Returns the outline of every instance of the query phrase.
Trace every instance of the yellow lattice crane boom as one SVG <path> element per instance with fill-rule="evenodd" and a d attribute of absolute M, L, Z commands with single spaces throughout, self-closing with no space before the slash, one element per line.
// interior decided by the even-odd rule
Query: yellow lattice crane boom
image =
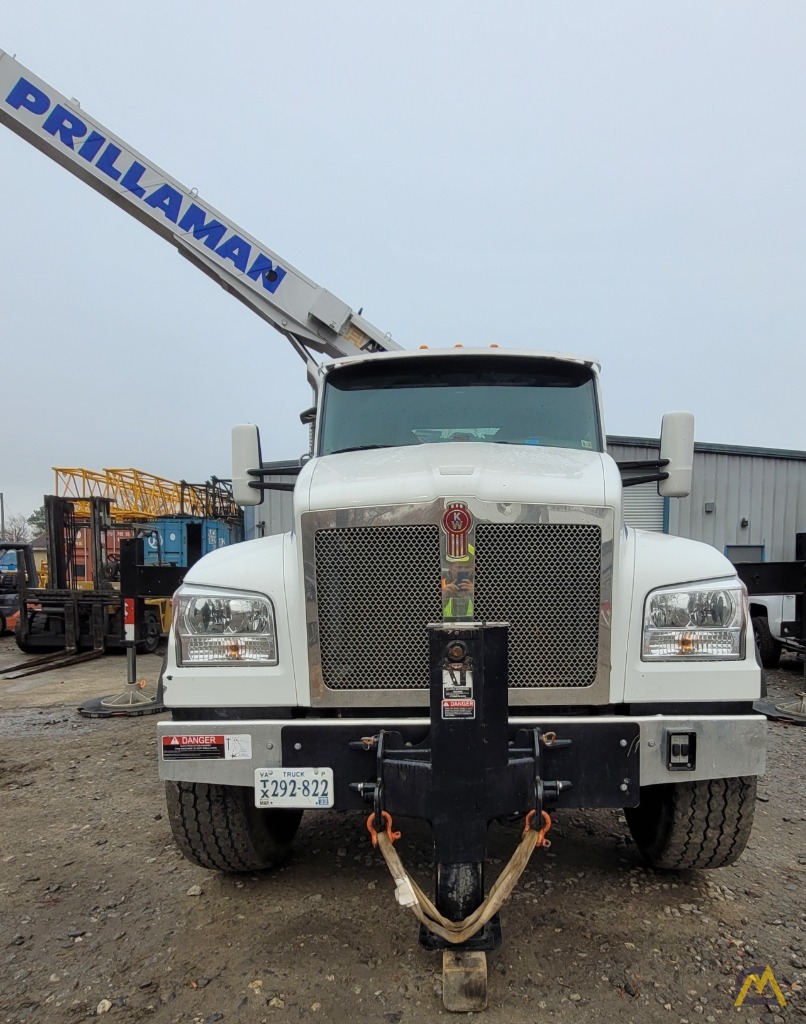
<path fill-rule="evenodd" d="M 238 515 L 226 482 L 218 480 L 202 485 L 195 485 L 174 481 L 133 468 L 106 468 L 100 472 L 83 468 L 53 467 L 55 475 L 55 494 L 73 499 L 75 503 L 75 514 L 79 517 L 90 517 L 89 497 L 106 497 L 112 500 L 111 513 L 113 521 L 129 521 L 177 515 L 230 518 Z"/>

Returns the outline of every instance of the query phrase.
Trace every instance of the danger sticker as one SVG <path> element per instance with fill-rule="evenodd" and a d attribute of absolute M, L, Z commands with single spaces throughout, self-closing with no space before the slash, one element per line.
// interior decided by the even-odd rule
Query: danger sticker
<path fill-rule="evenodd" d="M 472 699 L 447 699 L 442 701 L 442 716 L 443 720 L 452 719 L 474 719 L 476 702 Z"/>
<path fill-rule="evenodd" d="M 166 760 L 191 759 L 209 759 L 248 760 L 252 757 L 251 735 L 214 735 L 196 734 L 182 735 L 176 734 L 162 737 L 162 757 Z"/>

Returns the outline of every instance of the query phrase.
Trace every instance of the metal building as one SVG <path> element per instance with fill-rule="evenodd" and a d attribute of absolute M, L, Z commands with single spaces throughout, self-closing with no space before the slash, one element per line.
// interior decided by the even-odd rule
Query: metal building
<path fill-rule="evenodd" d="M 658 496 L 655 483 L 629 488 L 624 491 L 624 519 L 628 524 L 703 541 L 713 545 L 734 561 L 787 561 L 795 559 L 795 533 L 806 531 L 806 452 L 704 443 L 695 444 L 692 492 L 686 499 L 664 499 Z M 658 458 L 658 440 L 610 435 L 607 449 L 616 461 Z"/>
<path fill-rule="evenodd" d="M 264 492 L 262 503 L 256 506 L 247 506 L 244 510 L 244 531 L 245 539 L 251 539 L 290 532 L 293 527 L 293 493 L 282 490 L 268 490 Z M 293 460 L 264 463 L 267 467 L 277 468 L 280 472 L 275 475 L 267 476 L 264 481 L 279 484 L 293 483 L 295 477 L 286 475 L 282 471 L 287 471 L 299 463 Z"/>

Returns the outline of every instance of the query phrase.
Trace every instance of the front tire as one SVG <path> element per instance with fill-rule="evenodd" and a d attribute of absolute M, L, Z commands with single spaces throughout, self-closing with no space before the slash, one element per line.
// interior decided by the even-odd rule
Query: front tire
<path fill-rule="evenodd" d="M 625 816 L 631 833 L 645 861 L 652 867 L 667 870 L 681 870 L 695 868 L 715 868 L 733 864 L 744 850 L 751 831 L 756 799 L 756 777 L 752 776 L 665 784 L 643 787 L 640 792 L 641 802 L 639 806 L 625 809 Z"/>
<path fill-rule="evenodd" d="M 760 660 L 763 667 L 769 669 L 775 669 L 779 665 L 782 648 L 782 644 L 771 635 L 767 618 L 760 616 L 752 617 L 752 622 L 755 638 Z"/>
<path fill-rule="evenodd" d="M 299 810 L 264 810 L 254 807 L 252 788 L 213 784 L 167 781 L 166 790 L 168 814 L 174 838 L 184 856 L 198 866 L 233 873 L 265 870 L 280 863 L 290 850 L 302 816 Z"/>

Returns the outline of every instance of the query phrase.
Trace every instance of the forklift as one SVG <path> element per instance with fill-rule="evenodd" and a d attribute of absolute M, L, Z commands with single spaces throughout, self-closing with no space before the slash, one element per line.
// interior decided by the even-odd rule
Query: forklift
<path fill-rule="evenodd" d="M 14 632 L 19 615 L 20 603 L 20 574 L 22 574 L 24 585 L 28 588 L 37 587 L 39 583 L 32 546 L 26 543 L 10 542 L 0 542 L 0 635 L 8 631 Z"/>
<path fill-rule="evenodd" d="M 48 580 L 40 587 L 35 573 L 28 578 L 35 582 L 19 581 L 18 598 L 19 614 L 14 629 L 19 649 L 28 654 L 56 651 L 75 653 L 82 649 L 102 652 L 123 647 L 124 634 L 119 589 L 119 543 L 122 536 L 131 537 L 144 529 L 143 524 L 113 523 L 110 498 L 89 497 L 89 518 L 76 515 L 77 499 L 49 495 L 45 497 Z M 153 654 L 170 626 L 170 596 L 149 599 L 144 615 L 142 651 Z"/>

